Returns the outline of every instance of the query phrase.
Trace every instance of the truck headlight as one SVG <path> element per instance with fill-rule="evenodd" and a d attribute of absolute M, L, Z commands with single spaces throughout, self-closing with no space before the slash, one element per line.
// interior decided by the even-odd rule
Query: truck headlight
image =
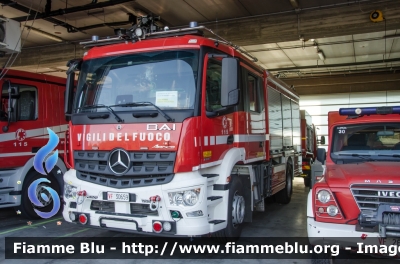
<path fill-rule="evenodd" d="M 331 217 L 332 215 L 332 217 L 337 215 L 338 213 L 338 208 L 336 206 L 332 205 L 331 205 L 327 207 L 327 212 Z"/>
<path fill-rule="evenodd" d="M 174 206 L 179 206 L 188 207 L 196 205 L 199 199 L 201 188 L 195 188 L 197 189 L 192 189 L 183 191 L 175 192 L 170 192 L 168 193 L 170 204 Z"/>
<path fill-rule="evenodd" d="M 77 195 L 77 187 L 74 186 L 69 184 L 65 184 L 64 187 L 64 195 L 66 199 L 76 199 Z"/>
<path fill-rule="evenodd" d="M 319 191 L 317 196 L 318 200 L 322 203 L 326 203 L 330 201 L 330 194 L 329 192 L 325 190 L 320 190 L 322 191 Z"/>

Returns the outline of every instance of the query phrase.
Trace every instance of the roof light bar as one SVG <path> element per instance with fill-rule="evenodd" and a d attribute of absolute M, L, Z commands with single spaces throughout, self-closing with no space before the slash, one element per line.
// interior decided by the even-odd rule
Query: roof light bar
<path fill-rule="evenodd" d="M 356 108 L 340 108 L 339 110 L 339 114 L 342 115 L 368 115 L 387 114 L 400 114 L 400 106 L 394 106 L 392 107 L 376 107 Z"/>

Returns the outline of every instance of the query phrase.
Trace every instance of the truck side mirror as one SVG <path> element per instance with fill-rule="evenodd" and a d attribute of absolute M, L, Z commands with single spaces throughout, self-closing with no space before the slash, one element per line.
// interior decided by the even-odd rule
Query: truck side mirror
<path fill-rule="evenodd" d="M 6 115 L 7 113 L 7 125 L 3 126 L 1 130 L 5 133 L 8 132 L 9 126 L 11 122 L 16 122 L 17 120 L 17 111 L 16 113 L 17 106 L 17 102 L 19 95 L 19 86 L 11 83 L 9 80 L 6 80 L 3 85 L 2 88 L 1 92 L 2 94 L 2 98 L 8 98 L 8 105 Z M 5 117 L 4 113 L 3 114 Z"/>
<path fill-rule="evenodd" d="M 325 164 L 326 156 L 326 152 L 325 148 L 318 148 L 317 151 L 317 160 L 323 164 L 323 165 Z"/>
<path fill-rule="evenodd" d="M 323 145 L 325 144 L 325 136 L 321 136 L 320 139 L 320 144 Z"/>
<path fill-rule="evenodd" d="M 221 106 L 226 107 L 237 105 L 239 101 L 239 62 L 236 58 L 222 58 L 222 69 L 221 92 Z"/>
<path fill-rule="evenodd" d="M 65 108 L 64 110 L 66 117 L 70 116 L 72 112 L 73 97 L 75 78 L 75 71 L 79 71 L 81 67 L 82 61 L 81 59 L 73 59 L 75 60 L 71 60 L 66 64 L 69 68 L 67 71 L 67 80 L 66 84 L 65 101 Z"/>

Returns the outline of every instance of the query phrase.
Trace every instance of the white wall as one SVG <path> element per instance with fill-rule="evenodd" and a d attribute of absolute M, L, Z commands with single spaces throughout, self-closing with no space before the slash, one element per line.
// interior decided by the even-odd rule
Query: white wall
<path fill-rule="evenodd" d="M 377 106 L 400 106 L 400 90 L 395 91 L 366 92 L 360 93 L 345 93 L 314 95 L 304 95 L 300 97 L 300 110 L 306 110 L 312 117 L 313 123 L 318 129 L 317 131 L 318 135 L 324 135 L 326 140 L 325 148 L 329 142 L 328 131 L 328 111 L 337 111 L 341 108 L 368 107 Z"/>

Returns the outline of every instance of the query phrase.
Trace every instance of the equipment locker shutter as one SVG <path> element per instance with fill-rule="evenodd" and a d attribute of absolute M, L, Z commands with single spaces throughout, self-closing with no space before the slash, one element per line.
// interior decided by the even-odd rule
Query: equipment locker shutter
<path fill-rule="evenodd" d="M 270 142 L 270 150 L 278 150 L 283 149 L 283 142 L 282 115 L 281 94 L 273 88 L 268 87 L 268 102 L 269 120 Z"/>

